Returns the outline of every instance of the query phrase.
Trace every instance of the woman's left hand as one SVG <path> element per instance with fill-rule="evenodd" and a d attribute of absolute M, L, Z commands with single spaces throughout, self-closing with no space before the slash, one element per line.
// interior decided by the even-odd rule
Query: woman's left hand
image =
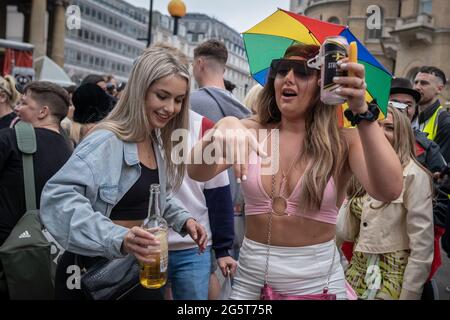
<path fill-rule="evenodd" d="M 333 79 L 334 82 L 343 86 L 337 89 L 336 93 L 346 98 L 348 105 L 350 109 L 354 114 L 358 114 L 366 112 L 368 108 L 365 98 L 366 90 L 367 86 L 365 80 L 365 69 L 364 65 L 357 63 L 353 62 L 349 62 L 348 58 L 338 61 L 338 65 L 341 70 L 345 70 L 348 72 L 348 76 L 344 77 L 338 77 Z"/>
<path fill-rule="evenodd" d="M 207 233 L 204 227 L 195 220 L 191 218 L 186 221 L 185 228 L 187 232 L 191 237 L 197 244 L 201 253 L 205 251 L 207 243 L 208 238 Z"/>

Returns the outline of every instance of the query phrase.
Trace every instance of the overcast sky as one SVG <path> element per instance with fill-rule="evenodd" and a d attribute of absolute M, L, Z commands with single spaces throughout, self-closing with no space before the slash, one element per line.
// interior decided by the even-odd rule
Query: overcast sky
<path fill-rule="evenodd" d="M 203 13 L 213 17 L 225 23 L 240 33 L 244 32 L 263 19 L 275 12 L 277 8 L 285 9 L 289 10 L 289 0 L 183 0 L 186 5 L 187 12 L 194 13 Z M 168 14 L 167 7 L 170 0 L 153 0 L 153 10 L 157 10 L 164 14 Z M 138 7 L 145 7 L 148 11 L 150 0 L 124 0 Z"/>

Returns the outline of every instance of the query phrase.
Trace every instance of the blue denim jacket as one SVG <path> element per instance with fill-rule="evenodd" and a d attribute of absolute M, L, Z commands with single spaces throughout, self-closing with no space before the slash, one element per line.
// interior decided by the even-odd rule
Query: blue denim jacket
<path fill-rule="evenodd" d="M 43 224 L 59 243 L 67 250 L 73 253 L 89 256 L 103 256 L 110 259 L 122 257 L 121 249 L 122 241 L 129 229 L 115 224 L 109 218 L 112 209 L 139 178 L 141 172 L 136 143 L 130 143 L 122 141 L 113 133 L 107 130 L 97 130 L 84 139 L 64 166 L 48 181 L 43 190 L 41 198 L 40 215 Z M 192 217 L 187 210 L 174 198 L 168 193 L 165 165 L 159 147 L 154 147 L 155 151 L 161 188 L 160 201 L 161 211 L 170 226 L 181 235 L 187 235 L 182 229 L 187 219 Z"/>

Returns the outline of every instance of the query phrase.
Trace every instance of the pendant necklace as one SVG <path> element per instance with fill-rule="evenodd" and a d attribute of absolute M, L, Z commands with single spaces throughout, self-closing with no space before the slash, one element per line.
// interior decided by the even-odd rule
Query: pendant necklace
<path fill-rule="evenodd" d="M 272 206 L 272 213 L 279 216 L 285 215 L 286 210 L 287 206 L 287 199 L 283 195 L 286 186 L 287 180 L 289 174 L 300 154 L 301 149 L 297 153 L 293 159 L 286 173 L 285 174 L 283 170 L 280 165 L 282 175 L 279 192 L 277 196 L 274 196 L 275 188 L 275 174 L 272 174 L 272 186 L 271 190 Z"/>

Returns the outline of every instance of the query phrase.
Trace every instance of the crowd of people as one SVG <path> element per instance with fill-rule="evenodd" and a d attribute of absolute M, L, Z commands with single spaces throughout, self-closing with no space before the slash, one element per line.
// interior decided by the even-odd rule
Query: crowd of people
<path fill-rule="evenodd" d="M 141 286 L 117 294 L 126 299 L 154 299 L 197 300 L 218 299 L 221 289 L 217 272 L 232 280 L 231 299 L 258 299 L 266 297 L 261 290 L 269 288 L 281 296 L 308 296 L 320 299 L 324 293 L 338 299 L 433 299 L 432 279 L 441 264 L 440 246 L 450 255 L 450 166 L 450 116 L 438 98 L 446 84 L 445 74 L 439 68 L 428 66 L 421 67 L 413 81 L 398 76 L 392 80 L 387 116 L 379 119 L 376 104 L 367 102 L 364 65 L 343 59 L 338 66 L 350 74 L 333 80 L 341 86 L 339 92 L 347 101 L 355 128 L 340 128 L 336 108 L 320 101 L 320 70 L 306 63 L 318 54 L 320 46 L 295 44 L 288 48 L 279 63 L 272 64 L 265 86 L 253 86 L 242 104 L 232 94 L 235 85 L 223 79 L 229 52 L 222 41 L 208 40 L 195 48 L 191 71 L 188 59 L 176 49 L 161 43 L 145 49 L 135 62 L 126 85 L 119 84 L 113 76 L 89 75 L 77 86 L 63 88 L 50 82 L 34 81 L 22 88 L 17 87 L 12 76 L 0 77 L 0 249 L 26 211 L 25 169 L 15 127 L 20 121 L 32 124 L 37 146 L 33 156 L 36 204 L 42 224 L 64 251 L 57 261 L 54 294 L 56 299 L 86 299 L 85 288 L 69 287 L 72 266 L 88 271 L 104 259 L 115 260 L 133 256 L 138 263 L 152 263 L 152 248 L 161 245 L 155 235 L 142 229 L 149 207 L 149 185 L 160 184 L 159 203 L 162 215 L 171 227 L 169 235 L 168 282 L 162 289 L 147 289 Z M 179 149 L 172 133 L 181 129 L 188 132 L 181 164 L 174 155 Z M 0 265 L 0 297 L 8 300 L 9 266 Z M 191 73 L 199 87 L 191 92 Z M 207 160 L 205 154 L 214 155 L 214 161 Z"/>

